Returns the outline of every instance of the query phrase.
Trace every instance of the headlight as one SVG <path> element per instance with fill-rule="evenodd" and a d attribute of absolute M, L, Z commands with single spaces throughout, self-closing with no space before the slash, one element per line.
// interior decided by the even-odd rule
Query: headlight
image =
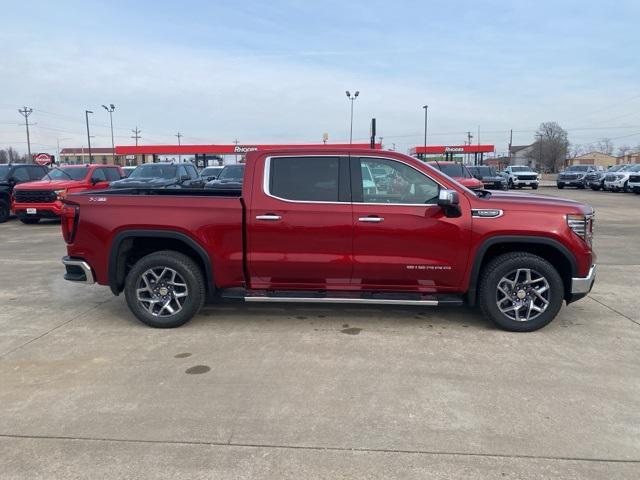
<path fill-rule="evenodd" d="M 621 179 L 625 178 L 625 176 L 621 174 L 617 174 L 616 177 L 617 180 L 623 180 Z"/>
<path fill-rule="evenodd" d="M 594 215 L 567 214 L 567 224 L 572 231 L 586 242 L 590 247 L 592 244 Z"/>
<path fill-rule="evenodd" d="M 62 189 L 58 190 L 54 190 L 54 192 L 56 195 L 57 199 L 59 199 L 59 200 L 64 198 L 66 194 L 67 189 Z"/>

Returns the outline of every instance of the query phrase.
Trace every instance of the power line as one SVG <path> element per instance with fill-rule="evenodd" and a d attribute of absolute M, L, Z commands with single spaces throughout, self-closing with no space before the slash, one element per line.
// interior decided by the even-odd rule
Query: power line
<path fill-rule="evenodd" d="M 136 125 L 135 129 L 130 130 L 134 133 L 134 135 L 130 137 L 134 139 L 135 139 L 135 144 L 137 148 L 138 145 L 138 140 L 143 137 L 139 135 L 141 132 Z"/>

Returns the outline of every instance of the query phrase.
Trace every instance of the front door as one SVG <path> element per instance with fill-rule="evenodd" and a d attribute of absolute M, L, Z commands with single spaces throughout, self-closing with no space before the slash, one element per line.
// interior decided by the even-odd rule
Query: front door
<path fill-rule="evenodd" d="M 250 289 L 292 289 L 345 290 L 350 286 L 352 262 L 352 210 L 349 193 L 349 170 L 348 159 L 336 156 L 280 156 L 266 159 L 257 166 L 254 173 L 251 203 L 247 212 L 247 254 Z"/>
<path fill-rule="evenodd" d="M 457 218 L 446 218 L 443 209 L 436 204 L 440 187 L 437 182 L 416 168 L 404 162 L 389 158 L 361 158 L 351 158 L 353 198 L 354 252 L 353 283 L 355 288 L 362 290 L 377 290 L 416 291 L 428 293 L 455 291 L 462 280 L 467 261 L 471 222 L 469 210 L 462 205 L 462 215 Z"/>

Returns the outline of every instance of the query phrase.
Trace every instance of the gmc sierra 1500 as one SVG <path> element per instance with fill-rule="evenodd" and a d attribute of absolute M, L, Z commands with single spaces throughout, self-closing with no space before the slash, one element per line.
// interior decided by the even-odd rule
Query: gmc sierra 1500
<path fill-rule="evenodd" d="M 124 291 L 129 308 L 138 319 L 153 327 L 177 327 L 195 316 L 207 298 L 231 297 L 250 302 L 290 302 L 437 305 L 478 304 L 484 315 L 506 330 L 533 331 L 551 322 L 562 306 L 588 294 L 595 277 L 595 256 L 591 248 L 593 208 L 577 202 L 543 196 L 469 190 L 446 175 L 416 159 L 398 153 L 376 150 L 321 148 L 248 153 L 242 190 L 121 189 L 70 195 L 64 201 L 62 229 L 69 253 L 64 259 L 67 280 L 109 285 L 115 295 Z M 374 181 L 363 181 L 363 170 L 377 172 Z"/>

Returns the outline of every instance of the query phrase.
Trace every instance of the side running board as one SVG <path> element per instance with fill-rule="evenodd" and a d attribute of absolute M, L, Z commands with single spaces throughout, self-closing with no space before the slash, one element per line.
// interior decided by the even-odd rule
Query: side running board
<path fill-rule="evenodd" d="M 241 291 L 221 291 L 221 297 L 229 299 L 241 299 L 247 302 L 294 303 L 339 304 L 362 304 L 385 305 L 453 306 L 458 306 L 464 303 L 462 297 L 454 295 L 409 293 L 351 292 L 333 292 L 271 291 Z"/>

